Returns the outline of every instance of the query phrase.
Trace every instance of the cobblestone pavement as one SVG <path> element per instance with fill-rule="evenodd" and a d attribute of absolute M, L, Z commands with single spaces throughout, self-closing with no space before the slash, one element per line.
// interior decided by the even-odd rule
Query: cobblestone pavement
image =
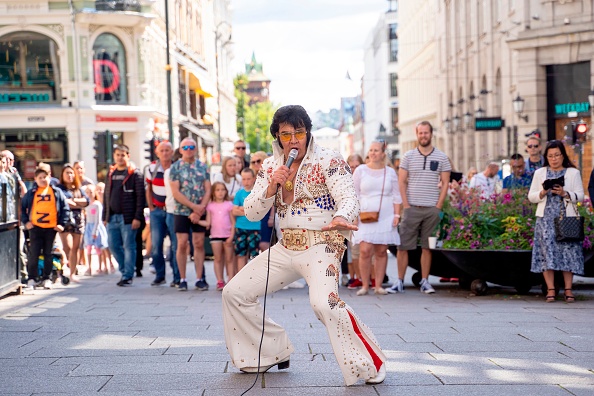
<path fill-rule="evenodd" d="M 362 383 L 345 388 L 324 329 L 309 307 L 307 288 L 282 290 L 269 298 L 267 311 L 274 320 L 285 326 L 296 349 L 289 370 L 270 372 L 261 376 L 250 395 L 589 395 L 594 395 L 594 280 L 585 278 L 576 279 L 576 304 L 566 304 L 560 300 L 547 304 L 536 287 L 530 295 L 518 296 L 513 289 L 491 288 L 487 296 L 475 297 L 451 284 L 440 284 L 437 278 L 432 278 L 437 294 L 423 295 L 411 283 L 409 270 L 405 294 L 357 297 L 354 292 L 341 287 L 341 296 L 373 330 L 388 358 L 386 380 L 382 385 L 370 386 Z M 143 278 L 136 278 L 131 288 L 116 287 L 118 274 L 82 278 L 81 284 L 58 285 L 52 290 L 25 291 L 21 296 L 8 296 L 0 301 L 0 395 L 239 395 L 253 383 L 255 375 L 241 373 L 231 365 L 225 348 L 222 324 L 220 292 L 215 291 L 212 262 L 207 262 L 207 277 L 212 289 L 205 292 L 193 290 L 183 293 L 167 286 L 151 287 L 152 274 L 145 268 Z M 395 273 L 395 258 L 389 257 L 389 276 Z"/>

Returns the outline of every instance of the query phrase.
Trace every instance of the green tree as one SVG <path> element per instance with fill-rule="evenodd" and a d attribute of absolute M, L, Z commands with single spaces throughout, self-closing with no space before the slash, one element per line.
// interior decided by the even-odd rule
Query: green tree
<path fill-rule="evenodd" d="M 238 74 L 234 79 L 234 88 L 235 86 L 234 94 L 237 100 L 236 109 L 236 115 L 237 119 L 236 124 L 237 132 L 240 137 L 245 138 L 245 126 L 246 114 L 249 107 L 249 97 L 246 92 L 248 84 L 248 78 L 246 74 Z"/>
<path fill-rule="evenodd" d="M 270 102 L 261 102 L 249 106 L 246 115 L 246 137 L 247 143 L 249 143 L 251 152 L 261 151 L 272 152 L 272 147 L 271 145 L 273 138 L 270 133 L 270 126 L 274 113 L 278 107 Z"/>
<path fill-rule="evenodd" d="M 245 141 L 250 145 L 250 152 L 260 151 L 271 152 L 272 148 L 271 144 L 273 139 L 269 131 L 270 126 L 274 113 L 279 107 L 271 102 L 263 102 L 249 105 L 249 97 L 246 92 L 248 83 L 247 75 L 243 74 L 239 74 L 234 78 L 235 92 L 235 96 L 237 100 L 237 105 L 236 109 L 237 115 L 237 131 L 239 136 L 245 137 Z"/>

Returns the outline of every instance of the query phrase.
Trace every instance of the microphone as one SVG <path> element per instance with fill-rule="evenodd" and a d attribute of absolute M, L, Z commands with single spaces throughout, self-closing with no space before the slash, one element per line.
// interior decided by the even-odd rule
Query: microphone
<path fill-rule="evenodd" d="M 285 165 L 286 167 L 290 168 L 292 164 L 298 155 L 298 150 L 294 148 L 294 149 L 291 150 L 288 156 L 288 158 Z"/>
<path fill-rule="evenodd" d="M 288 156 L 287 160 L 285 164 L 286 167 L 290 168 L 292 164 L 298 155 L 298 150 L 294 148 L 294 149 L 291 150 Z M 280 188 L 280 183 L 277 183 L 277 189 Z"/>

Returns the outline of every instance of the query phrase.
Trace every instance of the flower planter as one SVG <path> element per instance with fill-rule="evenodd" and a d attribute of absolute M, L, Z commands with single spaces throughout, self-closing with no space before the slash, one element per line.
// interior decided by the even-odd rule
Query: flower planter
<path fill-rule="evenodd" d="M 519 294 L 526 294 L 534 285 L 541 285 L 543 281 L 542 275 L 530 272 L 532 250 L 487 250 L 453 249 L 436 249 L 462 271 L 470 275 L 471 280 L 471 290 L 478 295 L 485 294 L 487 289 L 485 281 L 501 285 L 514 287 Z"/>
<path fill-rule="evenodd" d="M 435 250 L 432 250 L 432 259 L 430 275 L 447 278 L 457 278 L 461 280 L 470 279 L 470 275 L 465 272 L 457 266 L 452 263 L 442 252 L 439 248 Z M 421 266 L 420 261 L 422 250 L 420 246 L 415 250 L 409 251 L 409 266 L 417 271 L 417 272 L 412 275 L 412 282 L 419 288 L 421 279 Z M 396 246 L 389 246 L 389 251 L 396 256 L 397 252 Z"/>

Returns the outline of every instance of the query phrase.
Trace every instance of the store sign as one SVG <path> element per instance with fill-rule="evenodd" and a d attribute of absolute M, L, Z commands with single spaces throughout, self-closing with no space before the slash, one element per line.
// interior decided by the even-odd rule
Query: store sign
<path fill-rule="evenodd" d="M 96 122 L 137 122 L 139 118 L 135 117 L 117 116 L 108 117 L 106 116 L 96 115 Z"/>
<path fill-rule="evenodd" d="M 475 130 L 478 131 L 497 130 L 501 130 L 505 125 L 505 120 L 499 117 L 485 117 L 481 118 L 475 118 Z"/>
<path fill-rule="evenodd" d="M 583 113 L 588 113 L 590 109 L 589 102 L 579 102 L 577 103 L 573 103 L 555 104 L 555 114 L 564 116 L 568 113 L 572 112 Z"/>
<path fill-rule="evenodd" d="M 43 116 L 31 116 L 27 118 L 28 122 L 43 122 L 45 121 L 45 117 Z"/>
<path fill-rule="evenodd" d="M 11 103 L 43 103 L 50 102 L 51 98 L 51 93 L 46 91 L 35 91 L 33 92 L 0 92 L 0 104 Z"/>
<path fill-rule="evenodd" d="M 109 94 L 118 90 L 120 86 L 120 73 L 117 64 L 110 60 L 93 60 L 93 64 L 95 77 L 95 92 L 99 94 Z"/>

